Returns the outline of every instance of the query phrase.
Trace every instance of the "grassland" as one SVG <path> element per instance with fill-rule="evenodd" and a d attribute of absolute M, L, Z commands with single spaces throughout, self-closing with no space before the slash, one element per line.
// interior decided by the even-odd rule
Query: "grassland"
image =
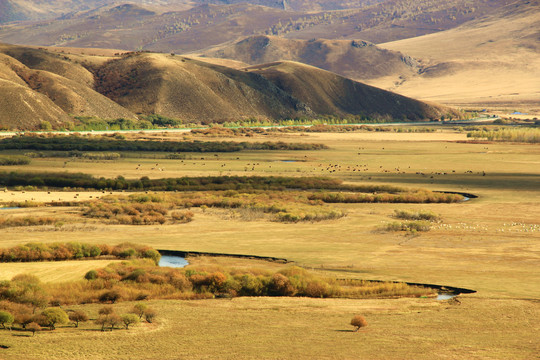
<path fill-rule="evenodd" d="M 461 296 L 461 306 L 429 299 L 364 300 L 284 298 L 238 298 L 233 300 L 157 301 L 151 303 L 160 313 L 157 324 L 141 325 L 130 330 L 103 334 L 91 331 L 97 326 L 89 324 L 89 331 L 75 332 L 68 328 L 27 338 L 0 331 L 0 343 L 12 346 L 0 353 L 6 359 L 124 358 L 193 358 L 293 358 L 350 359 L 355 358 L 392 359 L 457 358 L 486 359 L 532 359 L 539 351 L 537 343 L 540 289 L 540 222 L 537 215 L 539 210 L 540 148 L 536 144 L 466 143 L 466 134 L 445 130 L 432 133 L 331 133 L 254 135 L 245 141 L 275 141 L 323 143 L 330 149 L 316 151 L 249 151 L 232 154 L 188 154 L 186 160 L 154 159 L 152 152 L 114 160 L 92 161 L 68 158 L 36 158 L 26 166 L 5 166 L 6 170 L 84 172 L 95 176 L 137 178 L 144 176 L 152 178 L 215 175 L 327 176 L 339 178 L 351 184 L 384 184 L 473 193 L 480 198 L 456 204 L 330 204 L 348 213 L 346 217 L 314 223 L 285 224 L 261 218 L 247 219 L 234 209 L 192 208 L 194 219 L 190 223 L 140 226 L 106 224 L 78 219 L 77 207 L 41 207 L 0 211 L 9 216 L 35 215 L 77 219 L 76 224 L 3 229 L 0 247 L 7 247 L 31 241 L 48 242 L 80 240 L 91 243 L 120 243 L 126 240 L 165 249 L 247 254 L 282 257 L 326 275 L 371 279 L 432 283 L 474 289 L 478 294 Z M 394 221 L 395 209 L 412 212 L 429 211 L 441 217 L 428 232 L 417 234 L 379 232 L 380 225 Z M 37 192 L 11 189 L 0 193 L 0 202 L 57 200 L 75 201 L 103 196 L 103 192 Z M 352 333 L 349 321 L 355 313 L 367 317 L 370 326 L 359 333 Z M 155 137 L 179 136 L 196 139 L 192 134 L 151 134 Z M 73 271 L 83 276 L 87 262 L 81 262 L 81 268 Z M 41 278 L 45 281 L 59 281 L 52 273 Z M 98 312 L 94 305 L 88 305 L 89 312 Z M 152 170 L 158 162 L 163 171 Z M 266 266 L 242 263 L 238 266 Z"/>

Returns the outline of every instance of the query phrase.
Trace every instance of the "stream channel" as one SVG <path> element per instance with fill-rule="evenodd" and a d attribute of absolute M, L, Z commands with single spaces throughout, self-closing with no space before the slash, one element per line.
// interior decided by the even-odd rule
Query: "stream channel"
<path fill-rule="evenodd" d="M 285 259 L 277 258 L 253 256 L 251 255 L 240 255 L 218 254 L 194 252 L 188 252 L 168 250 L 158 250 L 162 256 L 158 265 L 161 267 L 165 267 L 182 268 L 188 265 L 190 263 L 186 260 L 186 256 L 193 255 L 195 256 L 200 255 L 212 256 L 231 257 L 243 258 L 260 259 L 270 261 L 277 261 L 285 263 L 290 262 Z M 437 300 L 448 300 L 461 294 L 475 293 L 476 291 L 468 289 L 458 288 L 431 284 L 411 283 L 406 284 L 411 285 L 422 286 L 438 290 Z"/>

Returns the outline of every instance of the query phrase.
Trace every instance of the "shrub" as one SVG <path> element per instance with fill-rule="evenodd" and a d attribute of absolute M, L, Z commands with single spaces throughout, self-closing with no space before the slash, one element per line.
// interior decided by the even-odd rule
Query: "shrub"
<path fill-rule="evenodd" d="M 8 156 L 0 155 L 0 166 L 17 165 L 26 165 L 30 164 L 31 160 L 31 158 L 27 156 Z"/>
<path fill-rule="evenodd" d="M 309 297 L 318 298 L 328 297 L 329 295 L 330 286 L 326 283 L 321 281 L 315 280 L 317 281 L 310 281 L 307 285 L 304 291 L 305 295 Z"/>
<path fill-rule="evenodd" d="M 426 211 L 422 210 L 417 212 L 408 211 L 404 210 L 394 210 L 394 217 L 399 219 L 408 220 L 420 220 L 435 221 L 439 220 L 440 217 L 434 213 L 430 211 Z"/>
<path fill-rule="evenodd" d="M 121 298 L 121 296 L 119 292 L 115 290 L 110 290 L 112 291 L 107 291 L 102 294 L 99 298 L 99 301 L 103 303 L 105 302 L 109 302 L 113 304 Z"/>
<path fill-rule="evenodd" d="M 389 223 L 382 227 L 383 230 L 390 231 L 405 231 L 414 233 L 415 232 L 423 232 L 431 230 L 431 224 L 427 221 L 412 221 L 410 222 L 395 222 Z"/>
<path fill-rule="evenodd" d="M 194 212 L 187 210 L 183 211 L 176 211 L 171 213 L 171 215 L 172 219 L 178 222 L 183 223 L 187 223 L 192 221 L 194 216 Z"/>
<path fill-rule="evenodd" d="M 296 292 L 290 281 L 285 275 L 279 273 L 275 273 L 272 277 L 271 281 L 269 285 L 269 295 L 276 296 L 291 296 Z"/>
<path fill-rule="evenodd" d="M 350 323 L 352 326 L 356 327 L 355 331 L 359 331 L 360 328 L 365 327 L 367 326 L 367 322 L 365 318 L 363 316 L 359 315 L 355 315 L 352 319 Z"/>
<path fill-rule="evenodd" d="M 84 277 L 87 280 L 94 280 L 98 278 L 98 272 L 95 270 L 91 270 L 87 272 Z"/>

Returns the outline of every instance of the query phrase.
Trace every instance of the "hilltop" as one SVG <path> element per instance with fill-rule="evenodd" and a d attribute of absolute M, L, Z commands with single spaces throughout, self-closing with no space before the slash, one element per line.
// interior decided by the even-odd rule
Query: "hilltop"
<path fill-rule="evenodd" d="M 294 61 L 310 65 L 336 73 L 352 79 L 363 80 L 376 78 L 384 76 L 403 76 L 415 74 L 419 71 L 418 64 L 414 59 L 399 52 L 383 49 L 369 42 L 358 40 L 331 40 L 323 39 L 301 40 L 286 39 L 274 36 L 259 35 L 246 38 L 237 42 L 224 44 L 207 50 L 198 55 L 207 57 L 231 59 L 253 65 L 278 61 Z"/>

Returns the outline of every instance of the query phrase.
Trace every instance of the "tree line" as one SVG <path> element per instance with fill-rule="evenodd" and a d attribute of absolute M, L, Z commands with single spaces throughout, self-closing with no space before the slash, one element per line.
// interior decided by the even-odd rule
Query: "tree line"
<path fill-rule="evenodd" d="M 222 141 L 218 142 L 208 141 L 185 141 L 177 142 L 175 141 L 131 140 L 104 138 L 98 138 L 75 136 L 54 136 L 46 137 L 21 135 L 0 140 L 0 150 L 7 150 L 11 149 L 24 150 L 72 151 L 125 151 L 158 152 L 236 152 L 244 150 L 319 150 L 328 148 L 323 144 L 292 143 L 278 142 L 242 142 Z"/>

